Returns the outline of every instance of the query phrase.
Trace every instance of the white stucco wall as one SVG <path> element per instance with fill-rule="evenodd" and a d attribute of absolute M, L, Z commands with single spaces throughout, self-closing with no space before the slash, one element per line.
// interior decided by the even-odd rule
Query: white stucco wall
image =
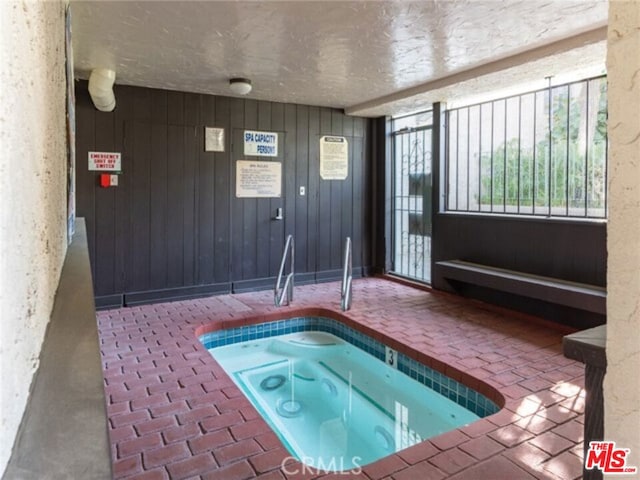
<path fill-rule="evenodd" d="M 628 465 L 640 467 L 640 99 L 640 2 L 614 0 L 610 2 L 608 36 L 608 77 L 609 139 L 610 143 L 609 158 L 608 284 L 607 315 L 607 371 L 604 383 L 605 409 L 605 439 L 615 441 L 617 446 L 631 449 Z"/>
<path fill-rule="evenodd" d="M 32 378 L 37 367 L 42 342 L 51 312 L 66 248 L 66 162 L 64 16 L 65 5 L 60 2 L 11 1 L 1 0 L 0 5 L 0 473 L 4 472 L 27 401 Z"/>

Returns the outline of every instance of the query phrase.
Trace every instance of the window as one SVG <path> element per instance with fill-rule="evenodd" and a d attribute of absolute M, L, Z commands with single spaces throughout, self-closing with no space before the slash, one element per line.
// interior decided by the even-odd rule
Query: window
<path fill-rule="evenodd" d="M 447 179 L 446 210 L 451 211 L 551 216 L 560 217 L 606 218 L 607 136 L 607 90 L 606 77 L 602 76 L 520 95 L 450 110 L 446 114 L 447 127 L 446 170 Z"/>

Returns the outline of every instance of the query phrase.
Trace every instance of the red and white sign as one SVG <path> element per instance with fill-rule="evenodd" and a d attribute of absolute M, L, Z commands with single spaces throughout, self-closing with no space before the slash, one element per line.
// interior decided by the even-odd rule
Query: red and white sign
<path fill-rule="evenodd" d="M 638 469 L 634 466 L 627 466 L 627 456 L 631 450 L 627 448 L 616 448 L 615 442 L 611 441 L 591 441 L 589 444 L 589 449 L 586 456 L 585 463 L 585 469 L 592 470 L 596 468 L 607 474 L 636 474 Z"/>
<path fill-rule="evenodd" d="M 88 169 L 91 171 L 121 171 L 121 153 L 111 152 L 90 152 L 88 154 Z"/>

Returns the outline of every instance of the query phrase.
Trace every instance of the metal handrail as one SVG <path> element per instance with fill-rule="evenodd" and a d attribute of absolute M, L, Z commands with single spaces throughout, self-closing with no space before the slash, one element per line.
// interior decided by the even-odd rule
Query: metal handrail
<path fill-rule="evenodd" d="M 286 296 L 286 305 L 289 305 L 293 299 L 294 273 L 294 267 L 295 251 L 293 235 L 288 235 L 285 245 L 279 271 L 274 290 L 274 300 L 275 306 L 282 306 Z M 287 274 L 283 287 L 281 288 L 282 279 L 287 260 L 290 256 L 290 273 Z"/>
<path fill-rule="evenodd" d="M 352 292 L 352 264 L 351 241 L 350 237 L 346 237 L 344 259 L 343 275 L 341 291 L 341 307 L 343 311 L 349 310 L 351 306 Z"/>

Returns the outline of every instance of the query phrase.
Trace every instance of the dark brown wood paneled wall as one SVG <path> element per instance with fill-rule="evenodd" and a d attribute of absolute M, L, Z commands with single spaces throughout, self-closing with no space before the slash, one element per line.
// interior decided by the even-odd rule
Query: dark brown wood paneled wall
<path fill-rule="evenodd" d="M 97 304 L 101 307 L 273 287 L 286 235 L 295 235 L 297 282 L 311 282 L 340 278 L 343 245 L 347 235 L 353 238 L 354 276 L 366 274 L 371 266 L 371 201 L 376 186 L 372 185 L 373 162 L 368 139 L 371 127 L 370 120 L 346 116 L 340 111 L 326 108 L 131 87 L 116 86 L 117 109 L 110 114 L 95 110 L 88 95 L 86 82 L 77 83 L 77 215 L 86 217 Z M 235 196 L 235 161 L 244 158 L 241 140 L 244 129 L 279 132 L 278 159 L 283 165 L 282 198 L 240 199 Z M 349 141 L 349 177 L 343 181 L 323 181 L 319 175 L 319 140 L 322 135 L 344 135 Z M 122 173 L 117 187 L 100 188 L 97 172 L 87 171 L 88 151 L 122 152 Z M 215 153 L 204 151 L 204 126 L 225 128 L 225 152 Z M 280 206 L 285 213 L 282 221 L 272 220 Z M 300 185 L 307 189 L 304 196 L 299 195 Z"/>

